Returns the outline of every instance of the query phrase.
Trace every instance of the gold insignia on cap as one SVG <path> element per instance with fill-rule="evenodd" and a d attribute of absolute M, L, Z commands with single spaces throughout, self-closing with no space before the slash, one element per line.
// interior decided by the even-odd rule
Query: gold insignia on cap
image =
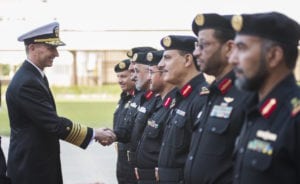
<path fill-rule="evenodd" d="M 129 50 L 127 53 L 128 58 L 129 57 L 133 57 L 133 53 L 132 50 Z"/>
<path fill-rule="evenodd" d="M 205 19 L 205 18 L 203 14 L 200 14 L 196 15 L 195 19 L 195 23 L 199 26 L 200 26 L 204 25 Z"/>
<path fill-rule="evenodd" d="M 139 54 L 135 53 L 132 58 L 132 61 L 135 62 L 137 60 L 138 56 L 138 55 Z"/>
<path fill-rule="evenodd" d="M 58 26 L 54 28 L 54 33 L 57 38 L 59 37 L 59 27 Z"/>
<path fill-rule="evenodd" d="M 148 54 L 147 52 L 147 58 L 146 56 L 147 61 L 150 61 L 150 63 L 153 59 L 153 53 L 149 52 Z"/>
<path fill-rule="evenodd" d="M 126 65 L 124 62 L 120 62 L 119 65 L 120 70 L 121 69 L 125 69 Z"/>
<path fill-rule="evenodd" d="M 241 31 L 241 30 L 243 26 L 243 17 L 240 15 L 234 15 L 232 18 L 231 22 L 232 26 L 234 29 L 234 30 L 238 32 Z"/>
<path fill-rule="evenodd" d="M 172 42 L 171 39 L 172 38 L 168 36 L 164 38 L 163 39 L 163 45 L 166 47 L 170 47 Z"/>

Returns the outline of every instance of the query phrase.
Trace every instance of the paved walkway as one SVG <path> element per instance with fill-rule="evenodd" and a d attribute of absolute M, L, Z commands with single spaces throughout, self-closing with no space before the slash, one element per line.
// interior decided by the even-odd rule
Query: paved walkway
<path fill-rule="evenodd" d="M 62 169 L 64 180 L 64 184 L 117 184 L 115 173 L 116 159 L 116 153 L 114 145 L 104 147 L 97 143 L 93 143 L 85 150 L 72 145 L 61 140 L 61 155 Z M 9 141 L 9 137 L 2 137 L 2 148 L 6 156 L 7 154 Z"/>

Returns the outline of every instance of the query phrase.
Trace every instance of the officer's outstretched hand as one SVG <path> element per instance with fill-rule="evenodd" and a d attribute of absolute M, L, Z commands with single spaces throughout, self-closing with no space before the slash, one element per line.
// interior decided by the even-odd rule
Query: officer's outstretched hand
<path fill-rule="evenodd" d="M 97 128 L 99 129 L 95 129 L 95 137 L 94 137 L 96 141 L 100 143 L 101 145 L 106 146 L 111 144 L 116 140 L 116 136 L 112 130 L 108 128 Z"/>

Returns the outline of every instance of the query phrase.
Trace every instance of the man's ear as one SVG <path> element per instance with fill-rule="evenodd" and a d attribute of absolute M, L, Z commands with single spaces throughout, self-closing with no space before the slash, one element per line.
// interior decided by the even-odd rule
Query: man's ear
<path fill-rule="evenodd" d="M 185 67 L 189 67 L 189 66 L 193 65 L 193 55 L 191 54 L 185 54 L 184 59 L 185 57 Z"/>
<path fill-rule="evenodd" d="M 274 68 L 281 64 L 284 60 L 283 59 L 284 55 L 283 50 L 281 47 L 277 46 L 274 46 L 272 47 L 268 50 L 266 56 L 265 56 L 269 67 L 272 68 Z"/>
<path fill-rule="evenodd" d="M 230 56 L 233 51 L 234 47 L 234 41 L 233 40 L 229 40 L 225 43 L 224 47 L 225 46 L 226 57 L 228 60 Z"/>

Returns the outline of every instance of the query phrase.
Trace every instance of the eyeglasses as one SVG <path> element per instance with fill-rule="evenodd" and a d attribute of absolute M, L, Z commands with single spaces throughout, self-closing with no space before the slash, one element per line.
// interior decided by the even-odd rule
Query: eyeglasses
<path fill-rule="evenodd" d="M 139 68 L 134 68 L 135 73 L 139 73 L 143 70 L 147 72 L 149 72 L 149 68 L 145 68 L 137 69 Z"/>
<path fill-rule="evenodd" d="M 153 70 L 149 70 L 150 75 L 152 75 L 156 73 L 159 73 L 160 72 L 161 74 L 162 70 L 158 70 L 154 71 Z"/>
<path fill-rule="evenodd" d="M 205 49 L 211 45 L 217 43 L 215 42 L 195 42 L 195 49 L 199 49 L 198 48 L 201 50 L 204 50 Z"/>

